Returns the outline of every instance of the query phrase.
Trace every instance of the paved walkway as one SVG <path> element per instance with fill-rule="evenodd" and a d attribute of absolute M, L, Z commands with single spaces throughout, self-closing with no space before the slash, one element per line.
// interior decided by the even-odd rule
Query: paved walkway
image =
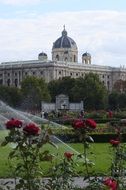
<path fill-rule="evenodd" d="M 14 186 L 15 183 L 14 179 L 0 179 L 0 190 L 9 190 L 7 189 L 12 190 L 16 189 L 14 188 L 15 184 Z M 79 187 L 83 187 L 87 185 L 87 182 L 85 181 L 83 181 L 83 177 L 74 177 L 74 183 L 73 181 L 74 185 L 74 186 Z M 45 183 L 48 179 L 49 178 L 44 178 Z"/>

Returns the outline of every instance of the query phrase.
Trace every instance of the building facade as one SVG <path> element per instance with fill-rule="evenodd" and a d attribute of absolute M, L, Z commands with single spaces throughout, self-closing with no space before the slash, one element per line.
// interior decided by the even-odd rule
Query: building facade
<path fill-rule="evenodd" d="M 91 56 L 89 53 L 85 52 L 82 56 L 82 61 L 80 64 L 78 61 L 78 49 L 75 41 L 67 35 L 67 32 L 64 26 L 64 30 L 62 31 L 62 35 L 53 43 L 52 50 L 52 60 L 48 60 L 48 58 L 47 54 L 43 52 L 38 55 L 38 60 L 19 61 L 9 62 L 2 62 L 0 65 L 0 85 L 13 86 L 20 87 L 22 80 L 27 76 L 35 76 L 40 78 L 44 78 L 47 83 L 53 80 L 68 76 L 73 78 L 84 77 L 85 75 L 86 74 L 90 72 L 98 74 L 99 78 L 104 84 L 109 91 L 111 91 L 113 87 L 115 82 L 119 80 L 126 80 L 126 69 L 119 67 L 102 66 L 91 64 Z"/>

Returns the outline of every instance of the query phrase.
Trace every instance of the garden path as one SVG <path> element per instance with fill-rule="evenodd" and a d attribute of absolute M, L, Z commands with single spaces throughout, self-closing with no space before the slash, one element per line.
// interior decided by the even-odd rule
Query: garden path
<path fill-rule="evenodd" d="M 10 187 L 10 190 L 14 190 L 15 188 L 14 189 L 15 183 L 14 179 L 0 179 L 0 190 L 2 189 L 3 190 L 8 190 L 7 186 Z M 83 181 L 83 177 L 75 177 L 73 178 L 74 182 L 73 181 L 74 184 L 73 185 L 77 187 L 83 187 L 87 185 L 88 183 L 85 181 Z M 44 182 L 47 182 L 48 178 L 44 178 Z"/>

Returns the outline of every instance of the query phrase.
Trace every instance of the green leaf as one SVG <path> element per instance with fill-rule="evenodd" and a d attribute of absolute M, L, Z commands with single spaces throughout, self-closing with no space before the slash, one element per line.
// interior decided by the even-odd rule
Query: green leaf
<path fill-rule="evenodd" d="M 88 136 L 87 140 L 91 141 L 89 142 L 94 142 L 94 139 L 90 136 Z"/>
<path fill-rule="evenodd" d="M 58 149 L 58 146 L 54 143 L 50 141 L 49 140 L 49 144 L 50 144 L 54 147 Z"/>
<path fill-rule="evenodd" d="M 15 155 L 16 152 L 15 151 L 11 151 L 9 154 L 9 158 L 11 159 L 15 157 L 14 153 Z"/>
<path fill-rule="evenodd" d="M 8 143 L 6 140 L 2 142 L 1 145 L 2 146 L 6 146 Z"/>

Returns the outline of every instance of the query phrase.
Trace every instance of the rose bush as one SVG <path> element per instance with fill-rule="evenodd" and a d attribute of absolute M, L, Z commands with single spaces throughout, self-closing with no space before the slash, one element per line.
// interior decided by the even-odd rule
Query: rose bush
<path fill-rule="evenodd" d="M 46 157 L 46 161 L 51 158 L 52 158 L 48 151 L 42 150 L 43 145 L 47 143 L 48 143 L 52 144 L 49 137 L 51 133 L 50 129 L 45 130 L 41 130 L 41 128 L 34 123 L 32 123 L 26 124 L 21 121 L 17 119 L 12 119 L 6 122 L 6 127 L 9 131 L 8 136 L 5 137 L 5 141 L 2 143 L 2 147 L 10 143 L 15 143 L 15 147 L 9 154 L 9 158 L 12 162 L 13 164 L 13 159 L 17 159 L 17 162 L 16 166 L 13 166 L 14 171 L 13 171 L 16 178 L 19 178 L 19 182 L 17 183 L 15 188 L 17 189 L 30 190 L 40 190 L 42 187 L 41 179 L 42 177 L 42 167 L 41 169 L 40 164 Z"/>
<path fill-rule="evenodd" d="M 16 185 L 16 189 L 31 190 L 41 190 L 39 189 L 48 190 L 66 190 L 70 189 L 73 190 L 75 189 L 72 184 L 73 182 L 73 177 L 76 173 L 75 171 L 76 163 L 74 159 L 74 154 L 70 152 L 64 152 L 63 158 L 59 162 L 55 164 L 51 171 L 52 178 L 49 181 L 49 183 L 43 185 L 40 180 L 42 176 L 42 170 L 40 167 L 40 162 L 44 160 L 52 160 L 52 155 L 49 154 L 48 151 L 41 151 L 44 144 L 48 143 L 52 144 L 49 137 L 51 133 L 50 129 L 45 131 L 46 130 L 42 129 L 34 123 L 25 124 L 21 121 L 17 119 L 12 118 L 11 120 L 6 122 L 6 127 L 9 131 L 9 133 L 5 140 L 2 144 L 4 146 L 10 143 L 16 143 L 14 149 L 10 152 L 9 157 L 10 160 L 17 159 L 17 164 L 14 170 L 16 177 L 20 178 L 19 182 Z M 126 174 L 126 145 L 122 141 L 122 126 L 124 130 L 124 124 L 120 126 L 116 124 L 114 127 L 116 134 L 116 138 L 109 141 L 110 145 L 112 157 L 112 162 L 110 170 L 108 177 L 100 179 L 99 177 L 95 176 L 95 172 L 93 169 L 93 161 L 88 158 L 91 151 L 89 150 L 90 146 L 90 142 L 94 142 L 90 135 L 97 127 L 96 122 L 92 119 L 75 119 L 72 125 L 75 131 L 83 145 L 83 153 L 77 156 L 83 160 L 84 171 L 84 180 L 88 180 L 88 186 L 83 189 L 88 190 L 106 190 L 104 189 L 113 190 L 125 190 L 126 186 L 124 178 Z"/>
<path fill-rule="evenodd" d="M 88 129 L 95 129 L 97 125 L 95 121 L 92 119 L 86 119 L 84 120 L 80 119 L 76 119 L 75 121 L 74 119 L 72 126 L 74 127 L 72 128 L 79 129 L 85 129 L 83 130 Z"/>
<path fill-rule="evenodd" d="M 85 178 L 83 179 L 89 180 L 90 183 L 90 175 L 89 168 L 90 170 L 92 166 L 93 168 L 94 163 L 90 160 L 88 158 L 89 150 L 88 152 L 89 148 L 89 141 L 92 141 L 93 143 L 93 139 L 89 134 L 89 132 L 94 131 L 97 125 L 96 122 L 92 119 L 84 119 L 86 120 L 80 119 L 76 119 L 78 120 L 74 120 L 72 126 L 75 130 L 75 132 L 79 137 L 79 138 L 83 145 L 83 153 L 80 155 L 78 156 L 81 157 L 83 160 L 84 172 Z"/>
<path fill-rule="evenodd" d="M 52 169 L 52 177 L 49 181 L 49 182 L 46 187 L 48 188 L 46 189 L 55 190 L 60 190 L 58 189 L 65 190 L 74 190 L 73 183 L 73 177 L 75 174 L 75 169 L 76 163 L 75 163 L 73 158 L 74 156 L 74 154 L 70 152 L 65 152 L 64 155 L 63 159 L 59 160 L 61 161 L 55 165 Z"/>

